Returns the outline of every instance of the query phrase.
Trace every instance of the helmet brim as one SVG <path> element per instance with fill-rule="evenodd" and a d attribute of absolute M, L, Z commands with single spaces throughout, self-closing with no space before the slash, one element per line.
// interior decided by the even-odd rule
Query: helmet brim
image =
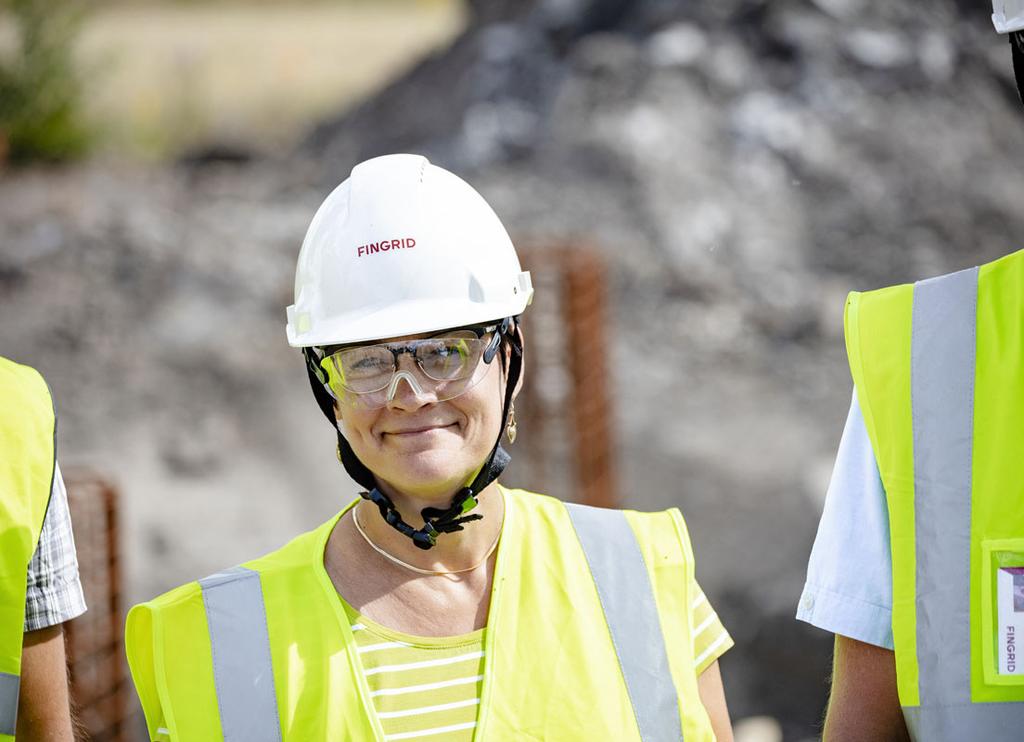
<path fill-rule="evenodd" d="M 287 329 L 288 343 L 293 347 L 328 346 L 388 339 L 489 322 L 521 314 L 531 299 L 527 296 L 512 302 L 499 303 L 495 302 L 479 303 L 463 300 L 423 300 L 392 303 L 385 306 L 369 307 L 360 315 L 348 315 L 321 321 L 304 333 L 296 333 L 295 323 L 289 322 Z"/>

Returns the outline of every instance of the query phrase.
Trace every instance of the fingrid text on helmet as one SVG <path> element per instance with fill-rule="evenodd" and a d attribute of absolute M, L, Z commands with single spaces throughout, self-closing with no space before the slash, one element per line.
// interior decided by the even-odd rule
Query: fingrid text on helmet
<path fill-rule="evenodd" d="M 384 251 L 388 251 L 394 249 L 404 249 L 413 248 L 416 244 L 416 239 L 409 237 L 406 238 L 385 240 L 375 243 L 370 243 L 358 246 L 357 251 L 357 256 L 360 257 Z"/>

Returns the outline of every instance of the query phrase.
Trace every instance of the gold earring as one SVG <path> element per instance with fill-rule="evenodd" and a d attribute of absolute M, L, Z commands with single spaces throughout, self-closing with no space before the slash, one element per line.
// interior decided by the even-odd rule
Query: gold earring
<path fill-rule="evenodd" d="M 509 415 L 506 426 L 506 434 L 510 444 L 514 444 L 517 434 L 517 423 L 515 417 L 515 413 L 514 402 L 511 402 L 509 410 Z"/>

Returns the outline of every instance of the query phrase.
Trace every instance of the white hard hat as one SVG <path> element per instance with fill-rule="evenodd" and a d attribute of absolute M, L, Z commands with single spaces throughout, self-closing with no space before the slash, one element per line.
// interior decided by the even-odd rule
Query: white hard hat
<path fill-rule="evenodd" d="M 1009 33 L 1024 30 L 1024 0 L 993 0 L 993 13 L 992 17 L 994 25 L 999 33 Z"/>
<path fill-rule="evenodd" d="M 508 233 L 486 201 L 462 179 L 418 155 L 397 154 L 373 158 L 354 167 L 349 177 L 330 194 L 318 210 L 306 234 L 298 259 L 295 286 L 295 303 L 287 309 L 287 338 L 293 348 L 332 345 L 424 333 L 519 315 L 531 301 L 533 290 L 529 272 L 523 272 Z"/>

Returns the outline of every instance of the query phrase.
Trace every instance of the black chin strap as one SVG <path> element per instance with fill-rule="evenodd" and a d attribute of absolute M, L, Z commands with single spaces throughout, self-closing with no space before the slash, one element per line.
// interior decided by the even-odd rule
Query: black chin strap
<path fill-rule="evenodd" d="M 439 535 L 463 530 L 465 523 L 482 519 L 482 514 L 466 514 L 478 505 L 478 494 L 499 477 L 512 457 L 500 446 L 500 438 L 505 429 L 513 395 L 522 371 L 523 350 L 515 318 L 503 319 L 499 331 L 502 343 L 508 343 L 511 351 L 498 438 L 480 471 L 471 483 L 458 492 L 447 509 L 425 507 L 420 514 L 424 521 L 424 527 L 415 529 L 404 520 L 391 499 L 379 490 L 373 474 L 357 457 L 345 437 L 338 431 L 338 457 L 351 478 L 366 489 L 359 495 L 376 505 L 383 519 L 396 530 L 411 539 L 416 547 L 427 551 L 434 546 Z M 319 365 L 319 360 L 310 348 L 303 348 L 307 371 L 314 395 L 322 411 L 335 428 L 334 400 L 325 389 L 325 379 Z M 490 363 L 495 358 L 492 356 L 483 360 Z M 497 352 L 502 352 L 499 344 Z"/>

